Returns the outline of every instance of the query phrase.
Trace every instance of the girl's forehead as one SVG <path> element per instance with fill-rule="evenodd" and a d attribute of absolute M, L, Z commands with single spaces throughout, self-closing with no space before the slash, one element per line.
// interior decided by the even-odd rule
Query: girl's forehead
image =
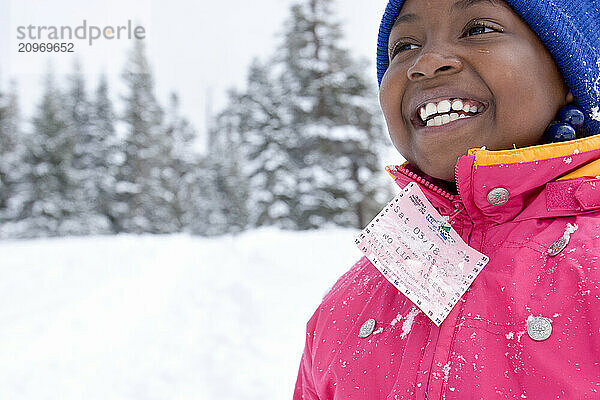
<path fill-rule="evenodd" d="M 510 9 L 512 12 L 512 8 L 503 0 L 429 0 L 425 1 L 421 0 L 406 0 L 402 5 L 399 11 L 399 18 L 404 16 L 411 12 L 417 8 L 427 10 L 436 10 L 445 9 L 454 13 L 458 13 L 463 12 L 473 7 L 481 6 L 494 7 L 502 7 Z"/>
<path fill-rule="evenodd" d="M 447 29 L 460 29 L 468 20 L 477 19 L 494 21 L 511 26 L 528 35 L 536 36 L 529 26 L 507 3 L 501 0 L 406 0 L 398 11 L 390 30 L 390 34 L 394 36 L 398 33 L 402 34 L 412 32 L 416 29 L 420 31 L 424 30 L 428 32 Z"/>

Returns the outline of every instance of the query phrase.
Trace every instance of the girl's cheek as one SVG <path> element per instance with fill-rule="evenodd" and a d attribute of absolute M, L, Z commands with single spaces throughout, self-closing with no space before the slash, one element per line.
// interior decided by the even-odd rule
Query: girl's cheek
<path fill-rule="evenodd" d="M 393 105 L 394 109 L 398 107 L 397 105 L 393 104 L 403 98 L 404 92 L 406 88 L 406 79 L 402 79 L 407 76 L 405 71 L 403 74 L 401 69 L 395 66 L 390 66 L 382 78 L 380 89 L 380 103 L 383 109 Z"/>
<path fill-rule="evenodd" d="M 407 62 L 400 62 L 392 60 L 382 79 L 382 86 L 384 82 L 388 83 L 392 83 L 395 85 L 401 82 L 405 83 L 407 76 Z"/>
<path fill-rule="evenodd" d="M 390 74 L 386 73 L 383 78 L 381 82 L 379 97 L 381 107 L 385 117 L 389 121 L 392 116 L 391 113 L 392 108 L 391 101 L 393 97 L 392 93 L 394 93 L 394 87 L 392 78 Z"/>

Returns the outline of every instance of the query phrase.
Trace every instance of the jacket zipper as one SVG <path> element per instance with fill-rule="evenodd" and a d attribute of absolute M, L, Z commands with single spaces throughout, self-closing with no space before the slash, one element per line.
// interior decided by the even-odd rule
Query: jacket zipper
<path fill-rule="evenodd" d="M 416 181 L 423 186 L 429 189 L 450 201 L 455 209 L 448 217 L 448 222 L 452 224 L 453 219 L 461 212 L 465 209 L 459 192 L 457 195 L 451 193 L 428 181 L 422 177 L 415 173 L 402 166 L 395 166 L 396 171 L 401 173 Z M 458 166 L 454 170 L 455 176 L 455 182 L 458 182 Z"/>
<path fill-rule="evenodd" d="M 436 185 L 430 182 L 402 166 L 396 166 L 396 170 L 414 180 L 450 201 L 455 209 L 447 218 L 448 223 L 452 224 L 455 217 L 463 211 L 465 210 L 464 204 L 460 196 L 460 192 L 458 189 L 458 165 L 457 165 L 454 172 L 455 176 L 455 180 L 457 187 L 457 194 L 455 195 L 450 193 Z M 433 363 L 429 369 L 430 374 L 428 377 L 425 392 L 425 400 L 428 400 L 429 387 Z M 435 350 L 434 352 L 434 361 L 435 359 Z"/>
<path fill-rule="evenodd" d="M 452 223 L 452 221 L 456 215 L 458 215 L 461 211 L 465 210 L 465 208 L 464 204 L 460 195 L 460 190 L 458 186 L 458 161 L 457 163 L 454 170 L 455 178 L 455 182 L 457 189 L 457 196 L 456 194 L 455 199 L 453 202 L 453 206 L 455 207 L 455 211 L 449 218 L 449 222 Z"/>
<path fill-rule="evenodd" d="M 422 185 L 435 192 L 448 200 L 454 203 L 454 202 L 457 197 L 457 195 L 452 194 L 443 189 L 436 185 L 428 181 L 422 177 L 402 166 L 396 166 L 396 170 L 401 173 L 407 176 L 416 181 Z"/>

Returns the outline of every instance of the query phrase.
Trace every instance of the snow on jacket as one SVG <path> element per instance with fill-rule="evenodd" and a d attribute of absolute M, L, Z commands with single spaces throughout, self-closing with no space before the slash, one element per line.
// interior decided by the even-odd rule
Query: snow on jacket
<path fill-rule="evenodd" d="M 456 173 L 459 195 L 450 194 L 403 167 L 387 168 L 401 188 L 413 181 L 418 182 L 428 198 L 442 215 L 454 215 L 453 227 L 470 246 L 491 258 L 488 263 L 439 328 L 381 275 L 368 259 L 362 258 L 334 285 L 308 323 L 306 342 L 293 399 L 429 399 L 600 399 L 600 264 L 600 136 L 578 140 L 504 151 L 471 150 L 457 162 Z M 542 341 L 533 340 L 527 333 L 528 321 L 540 316 L 547 318 L 552 328 L 550 336 Z M 492 205 L 487 195 L 495 188 L 507 189 L 509 197 L 504 205 Z M 377 321 L 374 330 L 366 339 L 359 337 L 360 328 L 369 318 Z M 568 239 L 568 245 L 561 250 L 561 238 Z"/>

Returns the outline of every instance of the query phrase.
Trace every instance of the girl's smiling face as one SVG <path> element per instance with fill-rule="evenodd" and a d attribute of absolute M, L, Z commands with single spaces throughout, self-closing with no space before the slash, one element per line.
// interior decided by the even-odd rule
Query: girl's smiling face
<path fill-rule="evenodd" d="M 556 114 L 559 108 L 572 101 L 572 96 L 549 52 L 535 34 L 510 7 L 500 0 L 406 0 L 389 37 L 389 52 L 390 64 L 381 81 L 380 100 L 392 141 L 402 155 L 428 175 L 448 181 L 454 181 L 454 168 L 458 157 L 466 154 L 468 149 L 486 146 L 490 151 L 541 144 L 545 129 Z"/>

